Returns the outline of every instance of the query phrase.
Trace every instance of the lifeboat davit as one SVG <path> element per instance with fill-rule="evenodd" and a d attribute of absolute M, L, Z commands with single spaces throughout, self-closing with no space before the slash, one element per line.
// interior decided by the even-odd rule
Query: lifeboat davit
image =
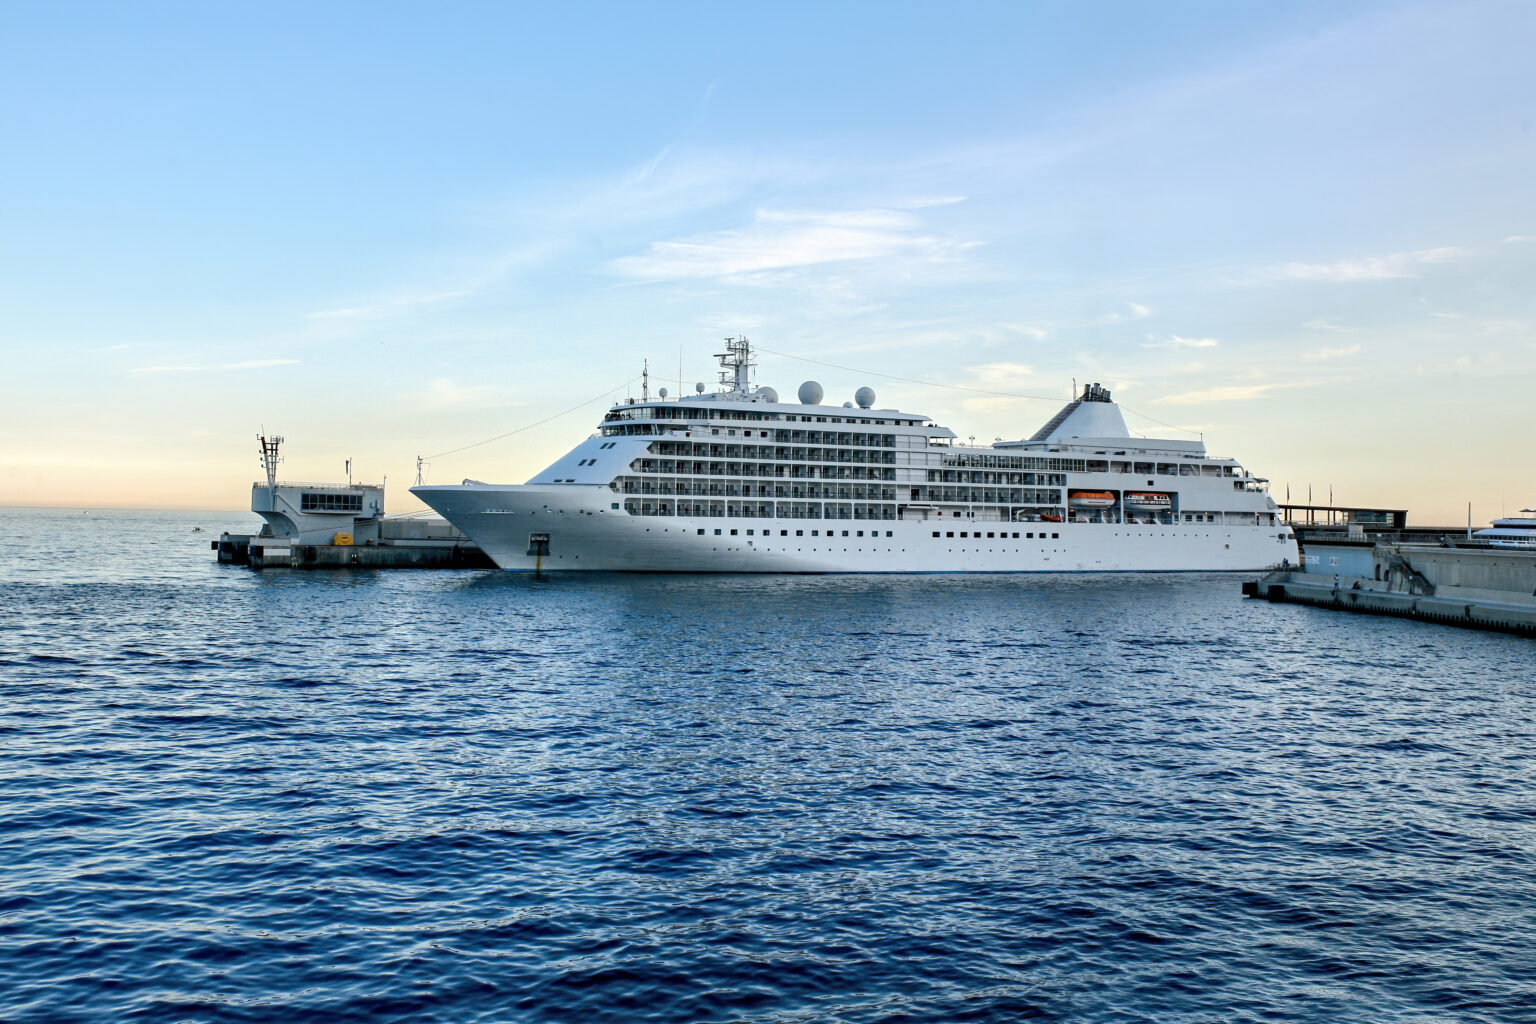
<path fill-rule="evenodd" d="M 1068 497 L 1070 506 L 1074 508 L 1091 509 L 1104 509 L 1113 507 L 1115 503 L 1115 497 L 1113 493 L 1105 491 L 1070 491 Z"/>
<path fill-rule="evenodd" d="M 1159 510 L 1166 510 L 1171 509 L 1172 503 L 1170 496 L 1166 493 L 1150 492 L 1125 492 L 1124 501 L 1127 508 Z"/>

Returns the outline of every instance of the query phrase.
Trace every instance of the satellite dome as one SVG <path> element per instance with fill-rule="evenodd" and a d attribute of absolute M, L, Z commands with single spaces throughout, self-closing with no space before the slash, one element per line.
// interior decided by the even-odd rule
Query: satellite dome
<path fill-rule="evenodd" d="M 844 402 L 842 407 L 846 409 L 850 409 L 854 407 L 852 402 Z"/>
<path fill-rule="evenodd" d="M 773 388 L 764 386 L 758 389 L 758 397 L 760 401 L 771 403 L 776 403 L 780 400 L 777 392 Z"/>
<path fill-rule="evenodd" d="M 817 405 L 821 403 L 824 393 L 822 386 L 817 381 L 806 381 L 798 388 L 798 398 L 801 403 L 807 405 Z"/>
<path fill-rule="evenodd" d="M 705 390 L 705 384 L 702 382 L 698 382 L 696 385 L 696 393 L 702 394 Z"/>
<path fill-rule="evenodd" d="M 865 386 L 858 389 L 855 394 L 855 400 L 860 408 L 867 409 L 871 408 L 876 398 L 876 394 L 872 388 Z"/>
<path fill-rule="evenodd" d="M 668 396 L 668 389 L 664 387 L 659 389 L 659 397 L 665 400 Z"/>

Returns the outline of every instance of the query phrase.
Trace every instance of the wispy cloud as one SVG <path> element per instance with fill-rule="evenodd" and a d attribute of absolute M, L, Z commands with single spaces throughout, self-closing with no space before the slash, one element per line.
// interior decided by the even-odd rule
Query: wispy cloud
<path fill-rule="evenodd" d="M 1165 339 L 1149 341 L 1143 347 L 1150 348 L 1173 349 L 1206 349 L 1218 347 L 1221 342 L 1216 338 L 1196 338 L 1172 335 Z"/>
<path fill-rule="evenodd" d="M 1315 362 L 1347 357 L 1362 352 L 1362 346 L 1357 344 L 1349 346 L 1318 349 L 1301 353 L 1301 359 L 1310 362 Z"/>
<path fill-rule="evenodd" d="M 1143 319 L 1151 315 L 1153 311 L 1149 306 L 1135 302 L 1129 302 L 1121 309 L 1097 316 L 1086 322 L 1090 326 L 1103 326 Z"/>
<path fill-rule="evenodd" d="M 503 407 L 522 403 L 512 401 L 501 388 L 488 385 L 471 385 L 461 384 L 446 376 L 430 380 L 422 390 L 404 396 L 419 408 L 428 409 Z"/>
<path fill-rule="evenodd" d="M 644 253 L 613 260 L 611 267 L 624 276 L 650 281 L 730 277 L 830 263 L 907 255 L 916 255 L 935 260 L 951 257 L 970 244 L 950 242 L 922 233 L 920 221 L 910 213 L 881 209 L 825 212 L 759 210 L 751 226 L 714 232 L 677 240 L 652 243 Z"/>
<path fill-rule="evenodd" d="M 1043 340 L 1049 335 L 1046 330 L 1037 326 L 1025 324 L 1002 322 L 996 326 L 1008 335 L 1020 336 L 1035 341 Z"/>
<path fill-rule="evenodd" d="M 1269 278 L 1346 283 L 1351 282 L 1417 277 L 1426 266 L 1459 261 L 1471 255 L 1463 247 L 1445 246 L 1436 248 L 1396 253 L 1385 256 L 1343 260 L 1330 263 L 1311 263 L 1293 262 L 1285 264 L 1264 275 Z"/>
<path fill-rule="evenodd" d="M 964 371 L 970 379 L 969 386 L 991 390 L 1013 390 L 1030 386 L 1036 379 L 1036 369 L 1031 365 L 1009 362 L 994 362 L 969 367 Z"/>
<path fill-rule="evenodd" d="M 702 121 L 719 84 L 719 79 L 715 78 L 706 88 L 683 127 L 674 138 L 669 141 L 649 160 L 624 180 L 624 187 L 632 187 L 643 184 L 650 179 L 683 139 Z"/>
<path fill-rule="evenodd" d="M 940 196 L 934 197 L 916 198 L 895 204 L 898 208 L 911 209 L 920 209 L 958 204 L 967 201 L 965 196 Z"/>
<path fill-rule="evenodd" d="M 424 294 L 405 294 L 362 305 L 324 310 L 307 314 L 307 320 L 358 320 L 379 318 L 421 308 L 435 306 L 472 294 L 472 288 Z"/>
<path fill-rule="evenodd" d="M 127 371 L 130 375 L 224 372 L 262 369 L 298 363 L 296 359 L 257 359 L 225 364 L 197 365 L 164 365 L 133 368 Z"/>
<path fill-rule="evenodd" d="M 1154 399 L 1152 404 L 1189 405 L 1216 402 L 1245 400 L 1261 397 L 1275 388 L 1276 384 L 1255 384 L 1253 385 L 1231 385 L 1181 393 Z"/>

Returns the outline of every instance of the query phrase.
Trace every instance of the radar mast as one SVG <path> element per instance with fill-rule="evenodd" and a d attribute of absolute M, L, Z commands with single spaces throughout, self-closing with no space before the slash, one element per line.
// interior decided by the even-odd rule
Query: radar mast
<path fill-rule="evenodd" d="M 726 352 L 715 354 L 721 365 L 719 374 L 723 392 L 744 395 L 750 394 L 752 372 L 756 365 L 752 361 L 751 347 L 747 337 L 743 336 L 726 338 Z"/>

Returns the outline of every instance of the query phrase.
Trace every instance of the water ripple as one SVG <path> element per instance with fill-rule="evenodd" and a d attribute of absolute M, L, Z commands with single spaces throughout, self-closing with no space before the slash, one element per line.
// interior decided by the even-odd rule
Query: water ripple
<path fill-rule="evenodd" d="M 0 1019 L 10 1022 L 133 1020 L 949 1022 L 953 1021 L 1536 1021 L 1535 681 L 1530 640 L 1240 600 L 1232 577 L 808 578 L 602 577 L 537 581 L 479 572 L 257 574 L 211 564 L 206 537 L 243 521 L 187 512 L 76 515 L 0 509 L 0 952 Z"/>

